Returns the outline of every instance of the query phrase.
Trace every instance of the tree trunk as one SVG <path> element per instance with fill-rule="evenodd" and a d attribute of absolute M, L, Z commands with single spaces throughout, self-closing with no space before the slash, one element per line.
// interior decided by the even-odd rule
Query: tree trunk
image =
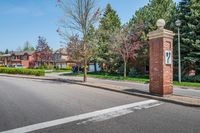
<path fill-rule="evenodd" d="M 126 75 L 127 71 L 127 63 L 124 59 L 124 76 L 126 79 L 127 75 L 127 73 Z"/>
<path fill-rule="evenodd" d="M 84 60 L 84 77 L 83 82 L 87 82 L 87 62 L 85 58 Z"/>
<path fill-rule="evenodd" d="M 96 74 L 97 71 L 96 62 L 94 62 L 94 70 Z"/>
<path fill-rule="evenodd" d="M 80 71 L 80 64 L 78 64 L 78 68 L 77 72 L 79 75 Z"/>

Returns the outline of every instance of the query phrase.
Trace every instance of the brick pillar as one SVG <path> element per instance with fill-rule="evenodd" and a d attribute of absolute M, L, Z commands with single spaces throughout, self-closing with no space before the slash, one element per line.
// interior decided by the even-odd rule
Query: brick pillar
<path fill-rule="evenodd" d="M 171 31 L 167 30 L 163 28 L 161 28 L 157 30 L 149 33 L 149 40 L 150 60 L 150 93 L 163 96 L 163 95 L 172 94 L 173 92 L 173 39 L 174 33 Z"/>

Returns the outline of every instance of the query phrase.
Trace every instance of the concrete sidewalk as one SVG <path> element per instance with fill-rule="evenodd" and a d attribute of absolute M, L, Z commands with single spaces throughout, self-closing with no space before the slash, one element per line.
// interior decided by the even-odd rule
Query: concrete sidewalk
<path fill-rule="evenodd" d="M 88 78 L 88 82 L 84 83 L 83 81 L 82 83 L 82 77 L 68 76 L 60 76 L 63 75 L 60 73 L 61 75 L 55 74 L 48 74 L 44 77 L 27 76 L 21 75 L 20 75 L 0 74 L 0 76 L 12 77 L 21 78 L 37 79 L 42 80 L 49 80 L 53 81 L 66 82 L 68 83 L 82 85 L 91 87 L 96 88 L 103 89 L 111 91 L 113 91 L 121 93 L 143 97 L 168 102 L 182 105 L 194 107 L 200 107 L 200 97 L 196 96 L 188 96 L 179 94 L 175 94 L 162 97 L 150 94 L 147 89 L 148 88 L 148 84 L 135 83 L 131 82 L 123 81 L 116 81 L 106 80 L 102 79 Z M 197 91 L 199 94 L 199 90 L 195 90 L 194 88 L 194 91 Z"/>
<path fill-rule="evenodd" d="M 88 80 L 87 82 L 91 84 L 98 84 L 96 83 L 112 86 L 116 86 L 116 88 L 121 88 L 123 90 L 132 90 L 140 92 L 147 93 L 149 92 L 149 84 L 139 83 L 127 81 L 119 81 L 103 79 L 92 78 L 88 78 Z M 200 98 L 200 88 L 188 87 L 186 87 L 174 86 L 174 94 L 177 95 L 190 97 L 195 98 Z M 46 74 L 47 77 L 51 77 L 58 78 L 74 80 L 81 81 L 84 79 L 81 77 L 73 76 L 69 76 L 65 75 L 68 73 L 49 73 L 51 74 Z"/>
<path fill-rule="evenodd" d="M 81 82 L 79 83 L 89 86 L 104 89 L 109 90 L 126 93 L 128 94 L 132 94 L 149 98 L 153 98 L 159 100 L 158 97 L 159 96 L 154 96 L 149 93 L 149 84 L 139 83 L 132 82 L 126 81 L 118 81 L 103 79 L 92 78 L 88 78 L 88 79 L 87 83 L 82 83 L 83 78 L 82 77 L 72 76 L 67 76 L 66 73 L 52 73 L 45 76 L 53 78 L 59 78 L 67 80 Z M 163 99 L 161 100 L 173 100 L 170 102 L 180 102 L 180 101 L 184 104 L 192 103 L 192 104 L 196 105 L 200 105 L 200 88 L 186 87 L 182 87 L 174 86 L 174 94 L 169 96 L 162 97 Z"/>

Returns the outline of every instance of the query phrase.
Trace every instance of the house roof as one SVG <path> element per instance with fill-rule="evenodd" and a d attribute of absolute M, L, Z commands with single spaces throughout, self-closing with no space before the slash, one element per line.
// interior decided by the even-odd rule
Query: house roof
<path fill-rule="evenodd" d="M 14 52 L 11 54 L 18 55 L 22 55 L 26 54 L 31 55 L 35 52 L 33 51 L 24 51 L 22 52 Z"/>
<path fill-rule="evenodd" d="M 10 54 L 2 54 L 4 55 L 0 55 L 0 57 L 8 57 L 12 55 Z"/>
<path fill-rule="evenodd" d="M 22 55 L 26 54 L 31 55 L 35 52 L 33 51 L 24 51 L 22 52 L 13 52 L 10 54 L 6 54 L 0 55 L 0 57 L 10 57 L 12 55 Z"/>

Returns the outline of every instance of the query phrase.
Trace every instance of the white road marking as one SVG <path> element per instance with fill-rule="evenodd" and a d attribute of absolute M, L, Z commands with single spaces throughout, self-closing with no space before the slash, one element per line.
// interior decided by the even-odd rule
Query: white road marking
<path fill-rule="evenodd" d="M 102 115 L 101 115 L 94 117 L 91 118 L 87 120 L 77 123 L 77 125 L 86 124 L 90 122 L 98 122 L 107 120 L 117 117 L 129 114 L 135 111 L 136 110 L 146 109 L 151 108 L 158 106 L 159 106 L 164 103 L 158 102 L 157 103 L 145 104 L 140 106 L 136 106 L 132 108 L 129 108 L 125 109 L 112 112 Z"/>
<path fill-rule="evenodd" d="M 113 118 L 125 115 L 133 112 L 134 111 L 127 109 L 123 109 L 125 110 L 121 110 L 113 112 L 112 112 L 102 115 L 90 118 L 90 119 L 77 123 L 77 125 L 86 124 L 90 122 L 98 122 L 108 120 L 112 118 Z"/>
<path fill-rule="evenodd" d="M 155 104 L 156 105 L 160 104 L 160 102 L 156 100 L 145 100 L 147 101 L 138 102 L 130 104 L 114 107 L 107 109 L 96 111 L 88 113 L 78 115 L 64 118 L 51 121 L 40 123 L 23 127 L 9 130 L 7 131 L 0 132 L 1 133 L 25 133 L 34 131 L 47 128 L 64 124 L 66 124 L 71 122 L 78 121 L 91 118 L 100 116 L 115 112 L 124 110 L 128 111 L 126 110 L 133 108 L 137 108 L 141 109 L 150 107 L 152 106 L 153 108 Z M 115 115 L 117 116 L 116 113 Z"/>

